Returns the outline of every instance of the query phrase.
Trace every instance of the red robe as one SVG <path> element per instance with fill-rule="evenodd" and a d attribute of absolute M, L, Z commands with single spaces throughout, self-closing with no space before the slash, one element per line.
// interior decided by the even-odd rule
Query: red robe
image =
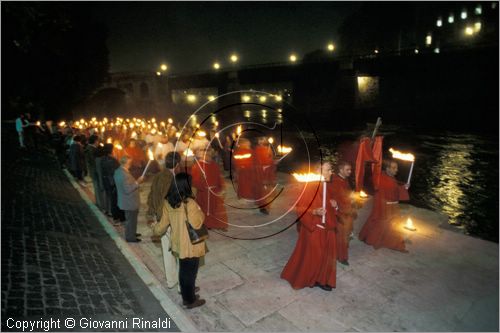
<path fill-rule="evenodd" d="M 226 210 L 224 206 L 224 202 L 222 197 L 215 194 L 216 193 L 220 193 L 224 188 L 224 184 L 218 164 L 214 162 L 208 163 L 204 161 L 200 161 L 194 163 L 191 169 L 192 181 L 192 185 L 197 189 L 196 200 L 206 217 L 204 223 L 207 228 L 222 229 L 227 229 L 228 226 Z"/>
<path fill-rule="evenodd" d="M 253 150 L 244 148 L 239 148 L 234 151 L 233 156 L 233 163 L 236 173 L 237 181 L 238 185 L 237 190 L 237 194 L 239 198 L 242 198 L 254 200 L 259 197 L 255 190 L 256 177 L 254 163 L 254 154 Z M 235 159 L 234 156 L 237 155 L 244 155 L 246 154 L 251 154 L 251 157 L 243 159 Z"/>
<path fill-rule="evenodd" d="M 329 203 L 330 196 L 327 190 L 327 211 L 325 225 L 324 229 L 316 225 L 322 225 L 322 217 L 311 214 L 314 209 L 322 207 L 322 184 L 317 182 L 305 183 L 305 190 L 296 206 L 297 215 L 300 219 L 301 226 L 297 242 L 294 250 L 288 262 L 281 273 L 281 277 L 289 282 L 294 289 L 300 289 L 308 286 L 311 287 L 317 283 L 321 285 L 327 285 L 331 287 L 336 287 L 336 220 L 334 210 Z"/>
<path fill-rule="evenodd" d="M 270 203 L 272 199 L 272 195 L 270 193 L 273 189 L 276 182 L 276 166 L 274 163 L 272 148 L 270 146 L 258 145 L 254 150 L 255 159 L 254 160 L 256 172 L 255 173 L 256 180 L 254 185 L 256 186 L 255 193 L 258 199 L 258 205 L 267 208 L 265 209 L 270 209 Z"/>
<path fill-rule="evenodd" d="M 353 229 L 353 215 L 354 211 L 352 205 L 350 196 L 352 191 L 351 187 L 347 179 L 345 179 L 337 175 L 333 175 L 331 186 L 327 186 L 331 196 L 337 203 L 339 208 L 336 213 L 337 213 L 337 259 L 340 261 L 348 260 L 349 237 Z"/>
<path fill-rule="evenodd" d="M 136 146 L 137 147 L 133 147 L 127 146 L 124 151 L 126 155 L 132 158 L 132 166 L 135 167 L 141 167 L 145 166 L 146 162 L 146 158 L 145 154 L 142 150 L 142 149 Z"/>
<path fill-rule="evenodd" d="M 371 142 L 370 138 L 362 138 L 359 146 L 356 161 L 355 175 L 356 191 L 360 191 L 362 189 L 363 185 L 365 169 L 365 162 L 373 161 L 373 153 L 371 149 Z"/>
<path fill-rule="evenodd" d="M 375 194 L 372 212 L 365 223 L 359 234 L 359 239 L 372 246 L 376 249 L 383 247 L 404 252 L 406 252 L 401 226 L 398 224 L 399 212 L 399 201 L 407 197 L 407 192 L 402 185 L 399 185 L 394 177 L 389 176 L 383 172 L 380 177 L 378 190 Z"/>
<path fill-rule="evenodd" d="M 376 136 L 375 139 L 372 150 L 373 154 L 373 158 L 375 162 L 372 166 L 372 177 L 374 189 L 377 190 L 379 185 L 380 177 L 380 176 L 382 172 L 382 160 L 383 140 L 383 136 Z"/>

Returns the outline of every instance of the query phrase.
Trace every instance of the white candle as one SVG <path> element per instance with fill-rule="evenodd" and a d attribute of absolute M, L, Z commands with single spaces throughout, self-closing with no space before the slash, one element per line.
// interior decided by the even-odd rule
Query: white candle
<path fill-rule="evenodd" d="M 326 181 L 323 181 L 323 190 L 322 207 L 324 211 L 325 211 L 326 208 Z M 325 212 L 324 213 L 322 216 L 322 224 L 325 224 L 326 222 L 326 212 Z"/>
<path fill-rule="evenodd" d="M 151 162 L 151 160 L 148 160 L 148 162 L 142 174 L 142 177 L 144 177 Z"/>
<path fill-rule="evenodd" d="M 408 178 L 408 179 L 407 183 L 409 186 L 411 178 L 414 164 L 414 162 L 412 162 L 411 165 Z"/>

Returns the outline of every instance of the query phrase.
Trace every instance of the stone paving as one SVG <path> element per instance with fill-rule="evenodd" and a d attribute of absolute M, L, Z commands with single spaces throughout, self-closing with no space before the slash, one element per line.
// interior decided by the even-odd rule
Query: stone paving
<path fill-rule="evenodd" d="M 122 320 L 126 318 L 141 317 L 152 320 L 168 316 L 104 231 L 50 154 L 21 152 L 16 146 L 10 146 L 9 137 L 2 135 L 2 186 L 1 263 L 2 267 L 1 300 L 2 330 L 7 330 L 6 321 L 9 317 L 17 319 L 83 317 L 105 320 Z M 176 324 L 171 320 L 171 330 L 177 330 Z"/>
<path fill-rule="evenodd" d="M 295 213 L 287 211 L 298 190 L 288 175 L 280 174 L 280 183 L 285 184 L 283 192 L 273 205 L 270 216 L 265 216 L 253 209 L 235 209 L 228 206 L 243 208 L 251 205 L 235 198 L 231 183 L 227 179 L 226 202 L 231 225 L 227 234 L 211 232 L 208 242 L 209 251 L 199 272 L 197 284 L 201 287 L 200 295 L 208 301 L 205 306 L 185 312 L 201 331 L 498 331 L 498 244 L 470 237 L 448 229 L 446 218 L 434 212 L 402 204 L 401 228 L 407 216 L 411 216 L 417 228 L 415 232 L 406 231 L 410 241 L 408 254 L 385 249 L 376 250 L 355 239 L 350 242 L 350 266 L 337 265 L 337 288 L 330 293 L 313 287 L 294 291 L 285 280 L 280 279 L 280 274 L 294 248 L 298 236 L 294 226 L 285 230 L 296 218 Z M 169 295 L 180 306 L 181 299 L 176 289 L 166 289 L 161 247 L 143 236 L 143 242 L 134 251 L 163 284 Z M 147 195 L 151 184 L 147 182 L 140 187 L 142 204 L 138 230 L 144 235 L 149 234 L 145 216 Z M 362 206 L 355 224 L 355 234 L 359 231 L 371 209 L 371 200 L 359 201 Z M 286 230 L 271 237 L 251 240 L 229 238 L 259 238 L 281 231 Z M 273 220 L 278 220 L 266 226 L 260 226 Z"/>

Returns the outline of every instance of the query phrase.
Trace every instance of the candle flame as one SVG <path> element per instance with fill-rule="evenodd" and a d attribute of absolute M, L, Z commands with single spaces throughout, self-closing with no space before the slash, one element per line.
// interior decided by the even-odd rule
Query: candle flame
<path fill-rule="evenodd" d="M 215 133 L 215 137 L 218 138 L 220 137 L 219 133 Z"/>
<path fill-rule="evenodd" d="M 181 134 L 180 132 L 176 132 L 175 136 L 178 138 L 182 135 Z"/>
<path fill-rule="evenodd" d="M 392 157 L 396 159 L 400 159 L 401 160 L 414 162 L 415 158 L 413 154 L 409 153 L 403 153 L 392 148 L 391 148 L 388 150 L 392 153 Z"/>
<path fill-rule="evenodd" d="M 63 127 L 67 124 L 63 121 L 61 121 L 59 124 L 60 127 Z"/>
<path fill-rule="evenodd" d="M 359 193 L 359 196 L 362 198 L 367 198 L 368 196 L 362 189 Z"/>
<path fill-rule="evenodd" d="M 113 138 L 109 137 L 106 142 L 108 144 L 112 144 L 112 139 Z"/>
<path fill-rule="evenodd" d="M 206 132 L 204 131 L 199 131 L 197 132 L 198 136 L 202 137 L 206 137 Z"/>
<path fill-rule="evenodd" d="M 102 134 L 104 131 L 105 133 L 105 129 L 104 125 L 101 129 Z"/>
<path fill-rule="evenodd" d="M 38 126 L 42 125 L 41 124 L 40 121 L 37 121 L 36 124 Z"/>
<path fill-rule="evenodd" d="M 268 142 L 271 144 L 273 144 L 274 140 L 271 136 L 269 139 L 268 137 Z"/>
<path fill-rule="evenodd" d="M 173 122 L 173 121 L 170 117 L 168 120 L 169 125 L 170 124 L 174 123 Z"/>
<path fill-rule="evenodd" d="M 185 150 L 183 154 L 183 155 L 187 157 L 191 157 L 195 155 L 194 154 L 192 150 L 188 148 L 188 149 Z"/>
<path fill-rule="evenodd" d="M 246 159 L 251 157 L 252 155 L 251 153 L 247 153 L 247 154 L 234 155 L 234 158 L 237 159 Z"/>
<path fill-rule="evenodd" d="M 131 134 L 131 138 L 136 139 L 137 138 L 137 134 L 134 130 Z"/>
<path fill-rule="evenodd" d="M 409 216 L 406 222 L 405 229 L 412 230 L 410 231 L 414 231 L 417 229 L 414 226 L 412 219 Z"/>
<path fill-rule="evenodd" d="M 240 135 L 242 131 L 242 127 L 240 124 L 237 128 L 237 135 Z"/>
<path fill-rule="evenodd" d="M 309 182 L 322 181 L 325 179 L 324 178 L 321 174 L 311 173 L 293 173 L 294 178 L 299 182 Z"/>
<path fill-rule="evenodd" d="M 277 148 L 277 151 L 282 154 L 287 154 L 291 152 L 293 148 L 279 145 Z"/>
<path fill-rule="evenodd" d="M 149 160 L 154 160 L 154 156 L 152 150 L 150 149 L 148 149 L 148 154 Z"/>
<path fill-rule="evenodd" d="M 123 148 L 120 144 L 117 144 L 113 146 L 119 150 L 122 150 Z"/>

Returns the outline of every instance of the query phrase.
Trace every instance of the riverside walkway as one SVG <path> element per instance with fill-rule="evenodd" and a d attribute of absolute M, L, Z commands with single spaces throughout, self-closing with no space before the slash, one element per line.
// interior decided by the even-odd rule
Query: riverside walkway
<path fill-rule="evenodd" d="M 314 287 L 294 291 L 285 280 L 280 279 L 280 273 L 292 252 L 298 236 L 294 226 L 278 234 L 297 218 L 292 210 L 283 216 L 299 186 L 288 175 L 280 173 L 279 182 L 286 185 L 282 195 L 274 202 L 269 216 L 262 215 L 255 209 L 227 209 L 231 225 L 227 234 L 211 232 L 207 244 L 210 251 L 199 271 L 197 283 L 201 287 L 200 295 L 208 301 L 205 306 L 191 310 L 183 310 L 177 288 L 166 289 L 160 244 L 151 242 L 149 229 L 146 224 L 146 201 L 152 176 L 141 187 L 141 210 L 139 215 L 138 232 L 143 234 L 143 242 L 126 246 L 156 278 L 157 288 L 175 303 L 177 313 L 201 331 L 498 331 L 499 289 L 498 272 L 498 244 L 471 237 L 446 228 L 447 218 L 431 211 L 401 204 L 402 226 L 407 216 L 411 216 L 417 231 L 407 231 L 410 242 L 408 246 L 409 253 L 402 253 L 386 249 L 375 250 L 355 238 L 350 244 L 350 266 L 337 265 L 337 287 L 330 293 Z M 362 203 L 354 227 L 356 235 L 371 210 L 371 198 Z M 245 207 L 246 203 L 235 198 L 227 179 L 226 205 Z M 123 227 L 114 227 L 119 234 L 123 234 Z M 233 238 L 261 238 L 252 240 L 242 240 Z M 275 218 L 277 222 L 262 226 Z M 273 233 L 277 234 L 271 237 L 262 238 Z"/>

